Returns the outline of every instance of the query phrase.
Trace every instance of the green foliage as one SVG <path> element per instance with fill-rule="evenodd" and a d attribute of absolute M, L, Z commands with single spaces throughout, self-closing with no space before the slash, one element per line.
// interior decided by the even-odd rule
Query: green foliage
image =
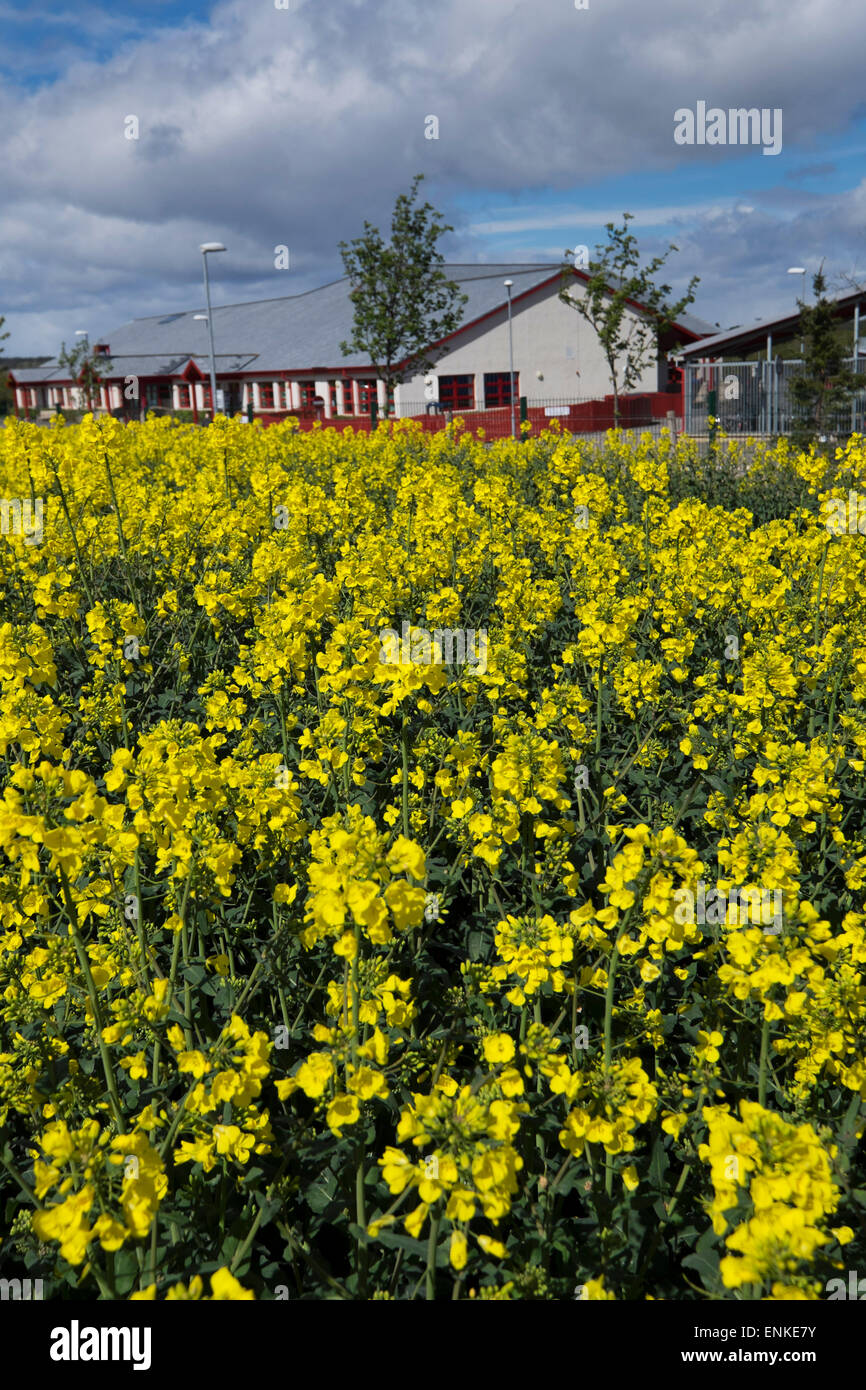
<path fill-rule="evenodd" d="M 800 300 L 801 330 L 805 345 L 805 368 L 803 374 L 790 382 L 790 393 L 798 408 L 798 418 L 791 437 L 795 447 L 804 448 L 827 433 L 832 415 L 849 403 L 857 385 L 856 375 L 845 366 L 846 348 L 839 335 L 833 302 L 825 297 L 826 283 L 821 269 L 812 279 L 816 303 L 810 307 Z"/>
<path fill-rule="evenodd" d="M 84 391 L 86 409 L 91 410 L 99 401 L 99 385 L 104 376 L 108 374 L 113 365 L 109 358 L 92 350 L 88 339 L 84 338 L 71 349 L 67 350 L 65 341 L 62 345 L 57 360 L 60 365 L 68 369 L 71 377 Z"/>
<path fill-rule="evenodd" d="M 340 343 L 342 354 L 365 353 L 386 386 L 389 414 L 392 386 L 430 368 L 438 358 L 432 345 L 454 331 L 462 319 L 462 307 L 469 299 L 440 269 L 445 259 L 436 247 L 440 238 L 452 229 L 428 203 L 413 207 L 423 175 L 418 174 L 413 181 L 409 195 L 398 196 L 392 220 L 390 245 L 385 245 L 378 230 L 365 220 L 365 236 L 339 245 L 347 275 L 352 285 L 350 297 L 356 313 L 352 339 Z"/>
<path fill-rule="evenodd" d="M 594 328 L 607 363 L 613 392 L 616 427 L 620 425 L 619 396 L 634 389 L 646 369 L 657 357 L 659 336 L 672 328 L 679 315 L 695 299 L 694 292 L 700 277 L 693 277 L 684 296 L 673 303 L 667 302 L 672 290 L 669 285 L 655 285 L 653 278 L 676 246 L 671 244 L 667 252 L 641 269 L 637 240 L 627 229 L 633 214 L 625 212 L 622 227 L 607 223 L 608 245 L 597 245 L 595 258 L 589 264 L 590 275 L 580 294 L 575 294 L 572 266 L 567 261 L 562 270 L 561 300 L 576 310 Z M 634 300 L 643 307 L 645 315 L 636 317 L 633 305 Z"/>

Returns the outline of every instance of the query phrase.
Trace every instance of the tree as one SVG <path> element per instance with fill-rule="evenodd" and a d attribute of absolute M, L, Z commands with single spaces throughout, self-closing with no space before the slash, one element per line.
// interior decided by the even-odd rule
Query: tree
<path fill-rule="evenodd" d="M 398 196 L 392 219 L 390 245 L 385 245 L 377 228 L 365 220 L 363 237 L 338 244 L 351 288 L 350 298 L 355 310 L 352 339 L 339 345 L 344 356 L 357 352 L 366 354 L 386 388 L 386 415 L 390 412 L 392 386 L 432 367 L 437 359 L 431 345 L 456 330 L 469 296 L 459 293 L 459 284 L 448 279 L 441 268 L 444 259 L 437 249 L 438 238 L 453 230 L 428 203 L 413 208 L 422 174 L 414 177 L 410 193 Z"/>
<path fill-rule="evenodd" d="M 589 278 L 578 298 L 572 295 L 574 276 L 571 262 L 564 263 L 560 299 L 578 312 L 594 329 L 606 360 L 613 391 L 615 427 L 620 428 L 619 395 L 634 389 L 646 368 L 657 357 L 660 337 L 671 329 L 679 315 L 695 298 L 693 291 L 700 277 L 693 277 L 684 296 L 671 305 L 667 301 L 672 289 L 667 285 L 655 286 L 653 278 L 676 246 L 671 244 L 666 252 L 641 269 L 636 238 L 628 232 L 628 223 L 634 215 L 626 212 L 622 226 L 604 224 L 608 235 L 607 246 L 596 245 L 596 257 L 588 263 Z M 645 312 L 639 315 L 628 301 L 637 301 Z"/>
<path fill-rule="evenodd" d="M 68 368 L 71 377 L 84 391 L 88 412 L 93 410 L 94 397 L 98 395 L 98 387 L 103 376 L 113 365 L 109 358 L 103 354 L 97 354 L 91 349 L 89 340 L 85 337 L 68 352 L 64 341 L 57 359 L 59 365 Z"/>
<path fill-rule="evenodd" d="M 800 309 L 800 329 L 804 344 L 804 371 L 790 382 L 790 394 L 799 411 L 791 435 L 795 447 L 806 448 L 817 438 L 827 434 L 832 415 L 849 403 L 857 387 L 856 375 L 843 365 L 848 350 L 839 337 L 833 302 L 825 297 L 826 286 L 822 264 L 813 278 L 814 306 L 807 306 L 804 301 L 798 301 Z"/>
<path fill-rule="evenodd" d="M 7 372 L 0 370 L 0 415 L 5 415 L 8 411 L 9 405 L 12 398 L 12 393 L 9 385 Z M 9 331 L 4 332 L 0 332 L 0 341 L 7 339 L 10 335 Z M 5 323 L 5 316 L 0 316 L 0 331 Z"/>

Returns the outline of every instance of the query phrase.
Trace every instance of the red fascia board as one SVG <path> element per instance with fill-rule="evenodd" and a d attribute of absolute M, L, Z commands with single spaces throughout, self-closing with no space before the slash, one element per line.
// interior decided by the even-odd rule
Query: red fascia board
<path fill-rule="evenodd" d="M 368 368 L 360 367 L 349 369 L 341 367 L 312 367 L 304 369 L 289 369 L 269 371 L 253 370 L 234 372 L 225 375 L 240 378 L 299 381 L 317 377 L 319 379 L 334 378 L 340 380 L 358 380 L 357 374 L 362 374 L 365 379 L 370 379 L 370 373 L 373 369 L 372 364 Z"/>
<path fill-rule="evenodd" d="M 453 332 L 429 345 L 428 351 L 439 347 L 473 327 L 495 316 L 507 311 L 507 301 L 480 316 L 461 325 Z M 545 280 L 519 294 L 512 297 L 512 307 L 562 278 L 562 271 L 557 271 Z M 701 336 L 674 321 L 671 328 L 687 335 L 690 340 L 696 340 Z M 572 275 L 586 283 L 592 278 L 585 272 L 573 267 Z M 644 306 L 629 297 L 624 303 L 641 312 L 647 312 Z M 398 368 L 404 364 L 397 363 Z"/>
<path fill-rule="evenodd" d="M 698 341 L 702 335 L 691 330 L 674 320 L 668 332 L 677 331 L 688 336 L 693 341 Z M 626 298 L 625 303 L 630 307 L 642 313 L 649 313 L 646 307 L 636 300 L 631 298 Z M 573 274 L 587 283 L 591 277 L 586 272 L 573 268 Z M 702 336 L 712 336 L 708 334 Z"/>
<path fill-rule="evenodd" d="M 428 345 L 428 351 L 435 349 L 457 337 L 471 328 L 507 311 L 507 300 L 474 319 L 462 324 L 450 334 Z M 545 280 L 522 292 L 512 297 L 512 306 L 515 306 L 531 295 L 547 287 L 561 278 L 561 272 L 557 271 Z M 403 362 L 395 364 L 397 368 L 402 366 Z"/>

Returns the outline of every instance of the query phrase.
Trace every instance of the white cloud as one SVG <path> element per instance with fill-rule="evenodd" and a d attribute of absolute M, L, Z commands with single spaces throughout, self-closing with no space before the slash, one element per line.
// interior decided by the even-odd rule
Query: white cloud
<path fill-rule="evenodd" d="M 755 158 L 741 193 L 728 181 L 708 195 L 683 196 L 700 161 L 715 160 L 720 177 L 741 151 L 687 149 L 673 144 L 673 111 L 701 99 L 720 105 L 783 107 L 785 147 L 808 153 L 818 136 L 845 130 L 859 112 L 866 11 L 832 0 L 756 0 L 748 7 L 680 0 L 608 0 L 580 13 L 562 0 L 442 0 L 433 9 L 402 0 L 292 0 L 291 11 L 276 11 L 270 0 L 222 0 L 204 23 L 190 17 L 180 29 L 148 28 L 151 5 L 131 5 L 125 17 L 90 6 L 81 10 L 87 33 L 116 36 L 115 54 L 101 63 L 72 52 L 61 79 L 33 88 L 0 81 L 0 121 L 5 132 L 1 248 L 8 351 L 51 351 L 84 308 L 95 332 L 139 313 L 198 303 L 199 241 L 218 238 L 230 246 L 217 274 L 217 302 L 303 290 L 342 273 L 336 243 L 360 234 L 366 218 L 386 231 L 393 202 L 419 169 L 429 176 L 421 191 L 456 224 L 450 255 L 471 260 L 503 254 L 497 239 L 538 234 L 535 258 L 548 259 L 554 231 L 620 220 L 623 207 L 592 187 L 616 176 L 657 173 L 658 197 L 638 213 L 633 229 L 653 252 L 652 229 L 677 223 L 677 274 L 703 276 L 696 310 L 708 317 L 734 319 L 756 303 L 773 313 L 775 264 L 827 253 L 855 259 L 864 190 L 828 197 L 789 186 L 775 204 L 754 183 L 783 184 L 773 160 Z M 491 189 L 494 211 L 456 214 L 461 197 Z M 273 270 L 273 246 L 285 243 L 292 254 L 291 278 Z M 439 116 L 440 140 L 424 140 L 424 118 Z M 140 140 L 124 139 L 124 117 L 139 116 Z M 562 208 L 562 194 L 573 190 L 575 212 Z M 549 214 L 542 199 L 551 190 L 557 199 Z"/>

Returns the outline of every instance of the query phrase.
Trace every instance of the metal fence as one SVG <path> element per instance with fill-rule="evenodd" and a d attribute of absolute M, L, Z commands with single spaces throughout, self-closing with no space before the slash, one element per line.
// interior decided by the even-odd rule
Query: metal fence
<path fill-rule="evenodd" d="M 772 436 L 789 434 L 801 417 L 801 409 L 791 395 L 791 382 L 805 371 L 802 359 L 776 360 L 771 361 L 727 362 L 711 364 L 683 363 L 684 427 L 687 434 L 700 436 L 709 433 L 709 416 L 715 417 L 721 431 L 727 434 Z M 866 358 L 848 358 L 844 365 L 863 378 L 863 386 L 859 388 L 848 405 L 833 413 L 827 420 L 828 434 L 843 435 L 863 431 L 866 424 Z"/>

